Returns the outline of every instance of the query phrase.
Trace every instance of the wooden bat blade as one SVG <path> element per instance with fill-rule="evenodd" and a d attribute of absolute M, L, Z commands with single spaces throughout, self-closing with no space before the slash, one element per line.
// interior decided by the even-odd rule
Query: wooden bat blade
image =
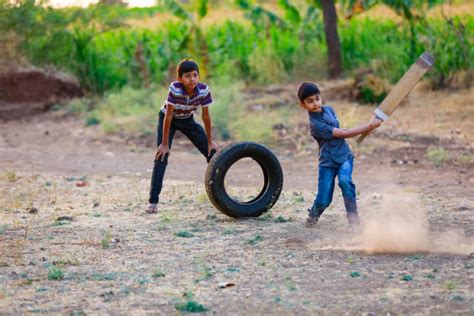
<path fill-rule="evenodd" d="M 386 121 L 390 115 L 394 112 L 403 100 L 414 87 L 421 78 L 434 64 L 434 58 L 429 52 L 425 52 L 417 59 L 413 65 L 409 68 L 398 82 L 393 88 L 374 112 L 376 116 L 384 121 Z M 367 133 L 360 136 L 357 141 L 359 145 L 367 135 Z"/>

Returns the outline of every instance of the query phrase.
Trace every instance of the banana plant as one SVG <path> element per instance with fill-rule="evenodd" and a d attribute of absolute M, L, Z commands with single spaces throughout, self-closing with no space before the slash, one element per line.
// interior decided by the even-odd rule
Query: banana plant
<path fill-rule="evenodd" d="M 314 24 L 315 19 L 319 18 L 317 11 L 322 11 L 324 18 L 324 28 L 326 41 L 328 48 L 328 69 L 329 77 L 336 78 L 342 74 L 342 59 L 339 38 L 337 32 L 337 15 L 334 0 L 307 0 L 308 8 L 304 19 L 294 5 L 289 0 L 278 0 L 278 4 L 285 16 L 281 17 L 261 6 L 255 4 L 250 0 L 236 0 L 235 3 L 240 9 L 244 11 L 246 17 L 251 20 L 253 24 L 266 30 L 267 38 L 269 37 L 269 28 L 273 25 L 283 28 L 290 28 L 297 29 L 303 44 L 305 43 L 308 35 L 306 31 L 311 24 Z M 313 36 L 318 36 L 318 34 L 310 34 Z"/>
<path fill-rule="evenodd" d="M 173 0 L 161 0 L 157 2 L 169 12 L 180 19 L 182 23 L 188 26 L 187 31 L 183 36 L 182 44 L 180 50 L 189 52 L 192 58 L 197 60 L 200 64 L 200 69 L 201 75 L 206 75 L 209 68 L 209 53 L 205 35 L 203 33 L 201 22 L 208 12 L 208 0 L 199 0 L 194 3 L 194 6 L 185 6 Z"/>
<path fill-rule="evenodd" d="M 281 17 L 271 11 L 266 9 L 262 6 L 254 4 L 252 0 L 236 0 L 235 3 L 244 13 L 245 17 L 250 20 L 255 27 L 265 30 L 267 40 L 270 36 L 270 30 L 272 26 L 276 26 L 284 29 L 288 27 L 288 25 L 284 18 Z M 288 1 L 282 1 L 287 3 L 289 5 Z"/>
<path fill-rule="evenodd" d="M 426 11 L 436 5 L 444 3 L 444 0 L 341 0 L 342 7 L 348 12 L 347 17 L 351 17 L 356 14 L 367 10 L 378 4 L 383 4 L 395 11 L 395 13 L 402 17 L 409 24 L 410 36 L 410 49 L 409 56 L 410 60 L 416 58 L 419 53 L 417 50 L 417 42 L 416 23 L 425 23 L 425 15 Z"/>

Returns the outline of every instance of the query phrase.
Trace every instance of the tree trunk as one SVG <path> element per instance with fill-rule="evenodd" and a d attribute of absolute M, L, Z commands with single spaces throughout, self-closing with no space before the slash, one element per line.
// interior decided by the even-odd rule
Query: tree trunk
<path fill-rule="evenodd" d="M 327 46 L 328 50 L 329 76 L 331 78 L 335 78 L 339 77 L 342 73 L 342 61 L 340 43 L 338 34 L 337 29 L 337 15 L 334 0 L 321 0 L 322 10 L 323 8 L 324 24 L 324 28 L 326 39 Z"/>

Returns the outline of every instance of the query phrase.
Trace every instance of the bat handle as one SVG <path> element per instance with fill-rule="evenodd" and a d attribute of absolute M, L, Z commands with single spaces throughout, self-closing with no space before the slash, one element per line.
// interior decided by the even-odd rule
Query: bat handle
<path fill-rule="evenodd" d="M 388 118 L 388 117 L 383 111 L 378 108 L 375 111 L 375 117 L 383 122 L 387 120 Z M 360 145 L 365 138 L 370 134 L 370 131 L 361 134 L 357 140 L 357 144 Z"/>
<path fill-rule="evenodd" d="M 362 142 L 366 137 L 366 135 L 367 137 L 369 133 L 367 132 L 365 133 L 364 133 L 360 136 L 359 137 L 357 140 L 357 144 L 361 144 Z"/>

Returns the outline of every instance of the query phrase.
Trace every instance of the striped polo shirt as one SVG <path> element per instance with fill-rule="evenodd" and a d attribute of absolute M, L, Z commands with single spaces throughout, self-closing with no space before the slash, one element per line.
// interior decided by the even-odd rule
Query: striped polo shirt
<path fill-rule="evenodd" d="M 173 118 L 182 119 L 188 118 L 200 107 L 207 107 L 212 104 L 212 98 L 211 93 L 208 86 L 203 83 L 199 83 L 196 87 L 192 96 L 188 95 L 182 83 L 175 81 L 170 84 L 168 96 L 161 110 L 165 114 L 168 103 L 169 104 L 174 106 Z"/>

